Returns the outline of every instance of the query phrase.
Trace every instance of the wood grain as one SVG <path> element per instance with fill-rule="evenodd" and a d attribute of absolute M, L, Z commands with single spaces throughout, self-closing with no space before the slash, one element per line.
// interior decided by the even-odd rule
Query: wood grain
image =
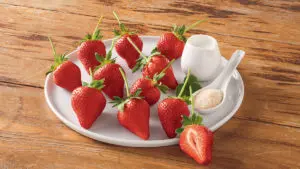
<path fill-rule="evenodd" d="M 20 160 L 17 164 L 35 165 L 39 166 L 45 163 L 54 168 L 67 163 L 66 168 L 70 168 L 82 165 L 87 168 L 173 168 L 189 168 L 198 166 L 195 162 L 183 154 L 177 146 L 173 146 L 158 148 L 132 148 L 109 145 L 86 138 L 71 130 L 59 121 L 48 108 L 45 102 L 42 89 L 4 83 L 0 83 L 0 89 L 2 93 L 0 100 L 2 104 L 0 120 L 1 121 L 0 132 L 0 155 L 5 158 L 0 161 L 0 165 L 5 166 L 14 165 L 16 160 Z M 238 119 L 233 119 L 215 133 L 215 141 L 213 153 L 213 157 L 214 161 L 210 167 L 214 168 L 251 168 L 253 163 L 260 168 L 270 167 L 274 168 L 291 167 L 295 166 L 300 167 L 300 163 L 297 160 L 300 154 L 300 144 L 299 129 L 291 127 L 280 126 Z M 281 157 L 281 161 L 275 161 L 279 154 Z M 112 164 L 118 163 L 117 167 Z M 291 135 L 296 137 L 291 139 Z M 271 165 L 267 163 L 273 161 Z M 261 162 L 256 163 L 257 159 Z M 282 161 L 286 161 L 283 165 Z"/>
<path fill-rule="evenodd" d="M 0 169 L 23 168 L 102 168 L 106 169 L 115 168 L 143 169 L 174 168 L 225 168 L 300 168 L 300 163 L 298 159 L 300 155 L 300 35 L 299 27 L 300 19 L 300 2 L 291 0 L 287 1 L 281 0 L 235 0 L 226 1 L 220 0 L 198 1 L 159 1 L 159 3 L 150 1 L 124 1 L 120 0 L 110 1 L 87 0 L 83 1 L 49 1 L 29 0 L 15 1 L 1 0 L 0 5 L 0 107 Z M 118 25 L 112 15 L 113 9 L 118 12 L 122 21 L 132 29 L 137 30 L 143 35 L 158 35 L 169 30 L 173 23 L 182 24 L 189 24 L 199 19 L 208 18 L 208 22 L 202 24 L 191 31 L 188 35 L 201 33 L 213 36 L 217 39 L 223 56 L 229 58 L 233 51 L 237 49 L 242 49 L 246 51 L 246 56 L 239 68 L 241 74 L 245 83 L 245 96 L 242 106 L 233 118 L 216 132 L 212 164 L 206 167 L 200 166 L 181 152 L 177 146 L 157 148 L 132 148 L 122 147 L 101 143 L 82 136 L 62 124 L 49 109 L 45 102 L 43 92 L 44 74 L 53 61 L 47 36 L 51 36 L 57 45 L 57 50 L 61 52 L 74 50 L 78 41 L 83 37 L 86 32 L 91 32 L 101 14 L 105 16 L 102 25 L 104 40 L 113 37 L 111 30 Z"/>

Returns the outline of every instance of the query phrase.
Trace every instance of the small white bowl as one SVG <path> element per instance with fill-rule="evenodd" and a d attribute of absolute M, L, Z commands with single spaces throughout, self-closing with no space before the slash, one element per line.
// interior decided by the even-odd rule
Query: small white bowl
<path fill-rule="evenodd" d="M 197 77 L 200 81 L 209 81 L 213 79 L 217 76 L 217 72 L 221 62 L 221 56 L 219 48 L 216 39 L 210 36 L 201 34 L 199 35 L 194 35 L 192 36 L 188 39 L 184 48 L 181 60 L 181 67 L 184 72 L 187 73 L 188 69 L 189 67 L 190 69 L 192 74 Z"/>

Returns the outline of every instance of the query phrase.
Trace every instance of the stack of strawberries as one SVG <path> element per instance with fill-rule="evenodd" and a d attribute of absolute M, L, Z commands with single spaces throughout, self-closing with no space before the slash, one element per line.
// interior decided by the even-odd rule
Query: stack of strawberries
<path fill-rule="evenodd" d="M 73 63 L 66 58 L 65 54 L 57 54 L 54 45 L 49 37 L 52 48 L 55 61 L 50 70 L 46 74 L 53 72 L 53 79 L 55 84 L 71 92 L 71 104 L 73 109 L 76 114 L 81 126 L 86 129 L 89 129 L 98 117 L 102 114 L 107 102 L 106 98 L 118 108 L 117 119 L 121 125 L 139 137 L 145 140 L 149 139 L 150 135 L 149 129 L 150 107 L 159 101 L 162 92 L 166 93 L 168 89 L 175 90 L 178 84 L 173 72 L 172 64 L 175 60 L 181 57 L 186 40 L 184 33 L 201 22 L 199 21 L 186 28 L 185 26 L 175 26 L 171 32 L 165 33 L 161 36 L 157 44 L 151 55 L 147 56 L 142 53 L 143 46 L 143 42 L 139 36 L 134 32 L 130 31 L 119 19 L 116 13 L 113 13 L 119 24 L 119 29 L 114 31 L 115 36 L 108 51 L 102 41 L 102 36 L 99 27 L 103 17 L 101 17 L 93 33 L 85 36 L 78 48 L 77 57 L 83 65 L 85 69 L 90 75 L 91 79 L 91 83 L 81 82 L 81 73 L 79 68 Z M 202 118 L 194 113 L 193 106 L 193 100 L 182 96 L 184 90 L 189 89 L 190 95 L 192 94 L 192 88 L 186 85 L 190 76 L 190 70 L 177 96 L 167 98 L 158 103 L 157 112 L 163 128 L 169 138 L 173 138 L 180 134 L 180 148 L 200 164 L 208 164 L 211 160 L 211 155 L 213 140 L 213 133 L 201 124 Z M 143 75 L 129 88 L 126 76 L 121 65 L 115 62 L 115 58 L 112 58 L 112 51 L 114 48 L 120 57 L 126 61 L 128 67 L 132 69 L 133 73 L 141 69 Z M 192 105 L 192 110 L 190 114 L 188 106 L 190 102 Z M 124 96 L 124 85 L 126 90 L 126 96 Z"/>

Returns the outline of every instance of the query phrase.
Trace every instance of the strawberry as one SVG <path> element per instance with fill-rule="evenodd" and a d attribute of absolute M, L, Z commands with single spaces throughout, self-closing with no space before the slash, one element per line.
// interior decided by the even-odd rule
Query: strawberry
<path fill-rule="evenodd" d="M 91 34 L 87 34 L 81 42 L 81 45 L 79 46 L 77 56 L 78 58 L 81 62 L 88 73 L 90 73 L 89 72 L 90 67 L 93 71 L 95 67 L 99 65 L 99 63 L 96 59 L 95 57 L 95 53 L 98 53 L 100 56 L 105 57 L 106 53 L 106 49 L 104 44 L 101 40 L 103 36 L 101 35 L 100 30 L 98 27 L 102 19 L 102 17 L 101 17 L 92 35 Z"/>
<path fill-rule="evenodd" d="M 89 73 L 91 74 L 92 82 L 90 83 L 83 82 L 83 86 L 77 88 L 72 92 L 71 99 L 72 108 L 76 114 L 81 126 L 86 129 L 89 129 L 97 118 L 101 115 L 106 105 L 106 100 L 102 93 L 101 92 L 102 87 L 103 89 L 103 84 L 104 80 L 94 80 L 92 71 Z"/>
<path fill-rule="evenodd" d="M 194 112 L 194 102 L 193 97 L 191 97 L 192 107 L 192 112 L 191 117 L 183 116 L 182 125 L 182 127 L 177 129 L 175 133 L 180 134 L 180 136 L 179 145 L 181 150 L 191 157 L 197 162 L 200 164 L 206 165 L 210 163 L 212 158 L 213 133 L 208 129 L 204 126 L 201 125 L 202 119 L 202 117 L 198 115 Z M 192 95 L 192 89 L 190 85 L 190 95 Z"/>
<path fill-rule="evenodd" d="M 67 60 L 67 59 L 64 53 L 60 55 L 56 53 L 56 50 L 50 38 L 49 39 L 50 43 L 51 43 L 53 54 L 55 58 L 55 62 L 54 63 L 46 74 L 46 75 L 52 72 L 53 72 L 53 79 L 56 85 L 57 85 L 71 92 L 76 88 L 80 86 L 81 86 L 81 74 L 80 70 L 77 65 Z"/>
<path fill-rule="evenodd" d="M 141 89 L 141 93 L 140 96 L 143 96 L 150 106 L 156 103 L 160 98 L 160 91 L 164 93 L 168 90 L 168 87 L 164 85 L 160 82 L 159 84 L 158 81 L 165 76 L 165 71 L 171 66 L 174 61 L 173 59 L 172 61 L 168 63 L 167 67 L 164 68 L 159 74 L 155 74 L 153 78 L 154 79 L 151 79 L 147 77 L 143 77 L 137 80 L 132 86 L 130 92 L 131 94 L 135 93 L 138 89 Z"/>
<path fill-rule="evenodd" d="M 157 74 L 160 72 L 168 65 L 169 61 L 168 59 L 159 53 L 157 52 L 153 53 L 149 56 L 148 57 L 142 53 L 132 41 L 130 38 L 127 38 L 128 40 L 135 49 L 139 52 L 142 57 L 143 58 L 138 59 L 137 62 L 136 66 L 133 68 L 133 72 L 134 72 L 142 68 L 142 73 L 144 77 L 146 77 L 153 78 L 155 74 Z M 170 67 L 166 70 L 165 71 L 165 75 L 158 81 L 160 82 L 168 87 L 172 89 L 174 89 L 176 88 L 178 84 L 174 75 L 172 67 Z"/>
<path fill-rule="evenodd" d="M 182 115 L 190 116 L 189 115 L 190 113 L 188 107 L 187 101 L 183 98 L 181 97 L 185 88 L 190 75 L 190 71 L 189 69 L 188 74 L 181 91 L 177 97 L 170 97 L 165 99 L 159 103 L 158 108 L 158 115 L 163 128 L 169 138 L 173 138 L 177 136 L 176 135 L 175 130 L 181 126 Z"/>
<path fill-rule="evenodd" d="M 160 52 L 162 54 L 166 56 L 169 60 L 176 59 L 180 58 L 182 54 L 186 40 L 186 38 L 184 35 L 186 32 L 202 22 L 204 22 L 204 20 L 201 20 L 194 23 L 188 27 L 186 29 L 185 25 L 180 26 L 174 25 L 172 32 L 168 32 L 163 34 L 160 38 L 157 44 L 157 48 L 156 50 Z"/>
<path fill-rule="evenodd" d="M 97 65 L 94 75 L 94 79 L 98 80 L 103 79 L 105 79 L 104 84 L 104 88 L 101 90 L 111 99 L 113 99 L 115 95 L 116 96 L 123 98 L 124 81 L 123 82 L 122 76 L 119 70 L 121 67 L 120 65 L 115 63 L 115 59 L 111 59 L 112 54 L 112 50 L 114 46 L 114 41 L 113 41 L 109 51 L 108 52 L 105 58 L 100 56 L 96 53 L 95 55 L 97 60 L 101 63 L 98 67 Z"/>
<path fill-rule="evenodd" d="M 124 73 L 122 69 L 120 67 L 120 71 L 124 80 L 126 88 L 127 97 L 123 99 L 119 97 L 115 97 L 115 100 L 111 103 L 115 103 L 113 107 L 117 106 L 119 110 L 118 113 L 117 117 L 120 124 L 136 135 L 145 140 L 149 139 L 150 134 L 149 131 L 150 105 L 145 100 L 140 97 L 139 96 L 141 92 L 141 90 L 137 90 L 134 94 L 130 94 L 129 92 L 128 83 Z"/>
<path fill-rule="evenodd" d="M 129 68 L 131 69 L 136 65 L 136 61 L 140 56 L 140 55 L 130 44 L 127 39 L 129 36 L 140 51 L 143 47 L 143 43 L 142 41 L 138 35 L 134 33 L 129 31 L 125 26 L 124 24 L 120 22 L 118 15 L 114 12 L 113 13 L 119 24 L 120 30 L 114 30 L 115 38 L 118 39 L 115 45 L 116 52 L 117 52 L 119 56 L 125 60 Z"/>

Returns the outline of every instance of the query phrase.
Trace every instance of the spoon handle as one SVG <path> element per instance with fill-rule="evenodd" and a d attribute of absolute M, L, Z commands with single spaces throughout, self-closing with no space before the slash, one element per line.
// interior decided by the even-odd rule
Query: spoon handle
<path fill-rule="evenodd" d="M 228 85 L 229 81 L 231 78 L 232 74 L 239 64 L 243 58 L 245 54 L 246 53 L 242 50 L 236 50 L 232 55 L 230 59 L 227 64 L 219 75 L 215 80 L 214 83 L 215 83 L 214 85 L 218 86 L 218 88 L 226 89 L 227 85 Z"/>

